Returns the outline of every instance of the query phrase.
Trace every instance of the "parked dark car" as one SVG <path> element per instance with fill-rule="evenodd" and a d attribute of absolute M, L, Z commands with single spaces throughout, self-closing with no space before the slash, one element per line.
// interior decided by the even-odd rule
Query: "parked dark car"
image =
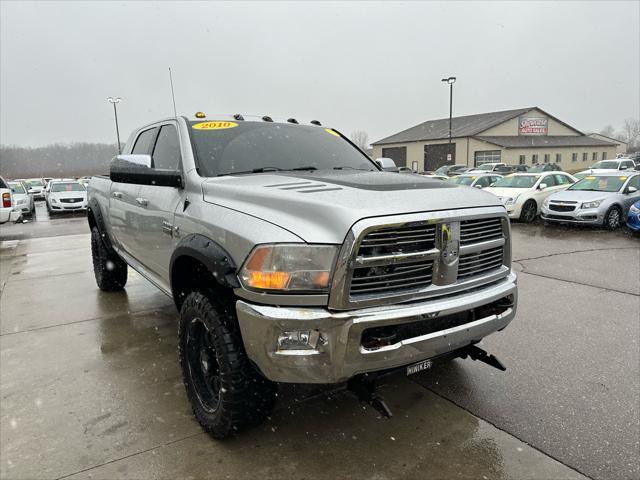
<path fill-rule="evenodd" d="M 529 174 L 530 173 L 538 173 L 548 171 L 563 171 L 563 169 L 558 164 L 554 163 L 542 163 L 544 164 L 539 164 L 535 165 L 528 169 Z"/>
<path fill-rule="evenodd" d="M 434 174 L 439 175 L 443 175 L 450 176 L 455 172 L 459 170 L 467 169 L 469 167 L 466 165 L 461 164 L 457 164 L 455 165 L 444 165 L 435 170 Z"/>
<path fill-rule="evenodd" d="M 501 175 L 504 175 L 512 173 L 515 171 L 514 167 L 510 165 L 501 165 L 503 166 L 499 166 L 494 169 L 493 173 L 497 173 Z"/>
<path fill-rule="evenodd" d="M 528 172 L 529 170 L 529 166 L 523 164 L 519 164 L 517 165 L 513 165 L 514 171 L 517 172 Z"/>

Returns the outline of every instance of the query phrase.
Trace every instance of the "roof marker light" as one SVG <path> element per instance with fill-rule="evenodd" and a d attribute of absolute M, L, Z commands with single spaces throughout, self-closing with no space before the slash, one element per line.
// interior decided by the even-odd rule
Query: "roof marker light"
<path fill-rule="evenodd" d="M 262 119 L 263 121 L 268 122 L 273 122 L 273 119 L 269 116 L 263 116 Z"/>
<path fill-rule="evenodd" d="M 244 121 L 244 117 L 240 114 L 236 114 L 232 117 L 236 120 L 240 121 Z"/>
<path fill-rule="evenodd" d="M 206 116 L 204 112 L 199 111 L 195 113 L 195 117 L 201 119 L 201 118 L 205 118 Z"/>
<path fill-rule="evenodd" d="M 321 122 L 317 120 L 312 120 L 310 123 L 317 126 L 321 126 Z"/>
<path fill-rule="evenodd" d="M 300 123 L 294 118 L 291 118 L 287 119 L 288 124 L 289 123 L 296 124 Z"/>

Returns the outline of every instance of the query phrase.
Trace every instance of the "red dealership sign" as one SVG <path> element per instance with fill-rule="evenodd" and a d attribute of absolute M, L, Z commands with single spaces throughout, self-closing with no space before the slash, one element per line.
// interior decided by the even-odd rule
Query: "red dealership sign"
<path fill-rule="evenodd" d="M 518 135 L 548 135 L 548 119 L 540 117 L 520 117 L 519 122 Z"/>

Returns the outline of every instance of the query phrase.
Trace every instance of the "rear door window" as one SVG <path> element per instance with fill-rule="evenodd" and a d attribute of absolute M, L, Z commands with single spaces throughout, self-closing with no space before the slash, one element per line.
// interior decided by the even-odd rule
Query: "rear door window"
<path fill-rule="evenodd" d="M 155 138 L 157 128 L 152 128 L 147 130 L 146 130 L 139 134 L 133 147 L 132 154 L 151 154 L 151 147 Z"/>
<path fill-rule="evenodd" d="M 155 146 L 152 157 L 153 161 L 153 168 L 158 169 L 176 170 L 179 166 L 180 158 L 180 144 L 176 129 L 174 125 L 165 125 L 161 127 Z"/>

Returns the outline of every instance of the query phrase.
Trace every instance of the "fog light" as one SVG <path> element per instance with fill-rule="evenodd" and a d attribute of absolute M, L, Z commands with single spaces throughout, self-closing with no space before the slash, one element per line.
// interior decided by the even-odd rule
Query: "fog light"
<path fill-rule="evenodd" d="M 306 330 L 302 331 L 298 331 L 284 332 L 278 336 L 277 342 L 278 346 L 278 350 L 314 350 L 318 344 L 320 337 L 320 333 L 315 330 Z"/>

